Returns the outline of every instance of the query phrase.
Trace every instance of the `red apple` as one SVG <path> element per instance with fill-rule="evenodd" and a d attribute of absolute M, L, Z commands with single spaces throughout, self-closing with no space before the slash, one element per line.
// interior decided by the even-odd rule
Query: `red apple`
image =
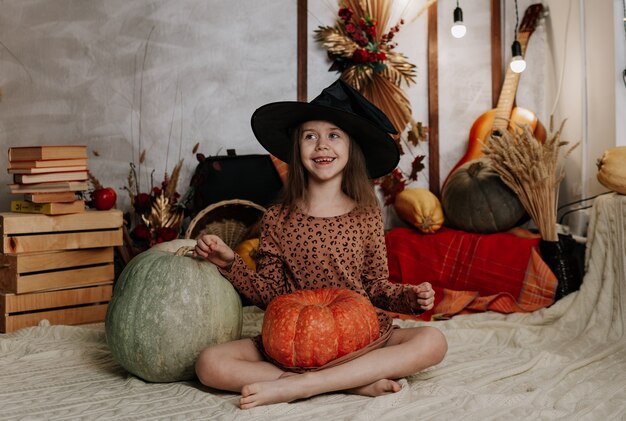
<path fill-rule="evenodd" d="M 115 205 L 117 196 L 115 190 L 110 187 L 96 189 L 91 195 L 94 207 L 98 210 L 109 210 Z"/>

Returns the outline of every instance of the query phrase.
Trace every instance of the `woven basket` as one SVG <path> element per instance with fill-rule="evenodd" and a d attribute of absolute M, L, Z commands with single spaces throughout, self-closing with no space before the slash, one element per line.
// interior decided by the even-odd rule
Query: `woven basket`
<path fill-rule="evenodd" d="M 259 235 L 258 228 L 258 223 L 266 210 L 265 208 L 250 201 L 234 199 L 232 200 L 225 200 L 208 206 L 196 215 L 190 223 L 185 234 L 185 238 L 190 239 L 196 239 L 205 234 L 213 234 L 219 236 L 229 247 L 234 248 L 242 241 Z"/>

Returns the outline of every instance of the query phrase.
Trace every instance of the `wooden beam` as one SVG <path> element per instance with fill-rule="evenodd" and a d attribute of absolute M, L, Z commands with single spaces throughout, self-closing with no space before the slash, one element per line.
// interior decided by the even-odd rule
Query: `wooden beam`
<path fill-rule="evenodd" d="M 501 0 L 491 0 L 491 53 L 492 87 L 492 108 L 496 108 L 503 82 L 502 61 L 502 33 L 501 10 Z"/>
<path fill-rule="evenodd" d="M 438 49 L 437 26 L 437 4 L 436 2 L 428 8 L 428 80 L 428 96 L 429 118 L 428 128 L 429 150 L 429 190 L 437 196 L 440 196 L 439 135 L 438 129 L 439 123 L 438 94 Z"/>
<path fill-rule="evenodd" d="M 307 53 L 308 55 L 307 46 L 307 0 L 298 0 L 297 5 L 297 100 L 300 101 L 307 102 Z"/>

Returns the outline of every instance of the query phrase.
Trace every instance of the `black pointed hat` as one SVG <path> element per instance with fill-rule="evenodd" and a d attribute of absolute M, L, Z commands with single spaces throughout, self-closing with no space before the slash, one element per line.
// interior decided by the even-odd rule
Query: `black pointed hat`
<path fill-rule="evenodd" d="M 289 162 L 292 146 L 291 132 L 295 127 L 307 121 L 318 120 L 331 121 L 351 136 L 361 148 L 365 156 L 369 178 L 377 178 L 390 173 L 397 165 L 400 157 L 398 145 L 389 135 L 398 133 L 385 114 L 357 91 L 339 78 L 338 80 L 322 91 L 320 95 L 308 103 L 304 102 L 288 101 L 270 103 L 258 108 L 252 116 L 251 123 L 254 134 L 263 147 L 273 155 L 285 162 Z"/>

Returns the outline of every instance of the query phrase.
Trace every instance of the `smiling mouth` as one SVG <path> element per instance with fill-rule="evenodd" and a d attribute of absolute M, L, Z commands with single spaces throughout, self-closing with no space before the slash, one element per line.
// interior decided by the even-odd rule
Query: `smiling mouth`
<path fill-rule="evenodd" d="M 314 158 L 313 161 L 317 164 L 325 164 L 333 162 L 336 158 L 328 157 L 324 157 L 320 158 Z"/>

